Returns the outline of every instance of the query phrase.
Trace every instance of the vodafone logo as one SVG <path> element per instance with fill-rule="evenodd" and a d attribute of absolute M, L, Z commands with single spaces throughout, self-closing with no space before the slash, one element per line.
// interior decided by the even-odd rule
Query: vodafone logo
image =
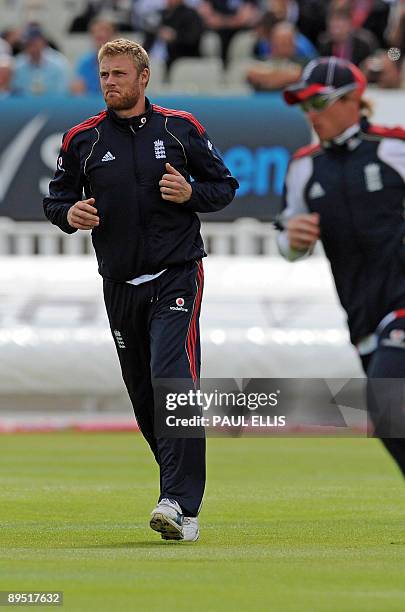
<path fill-rule="evenodd" d="M 388 346 L 403 349 L 405 349 L 405 330 L 401 329 L 392 329 L 389 334 L 389 338 L 385 338 L 380 342 L 384 346 Z"/>
<path fill-rule="evenodd" d="M 176 306 L 171 306 L 170 309 L 171 310 L 177 311 L 188 312 L 188 309 L 184 308 L 185 301 L 184 298 L 178 297 L 176 300 Z"/>
<path fill-rule="evenodd" d="M 405 337 L 405 331 L 401 329 L 393 329 L 390 333 L 389 337 L 392 341 L 397 343 L 401 343 L 404 341 Z"/>

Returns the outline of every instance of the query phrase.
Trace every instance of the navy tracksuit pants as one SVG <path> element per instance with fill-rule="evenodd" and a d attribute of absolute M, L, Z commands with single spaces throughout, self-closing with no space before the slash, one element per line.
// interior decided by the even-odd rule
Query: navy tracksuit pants
<path fill-rule="evenodd" d="M 205 438 L 165 438 L 156 436 L 154 428 L 154 379 L 190 379 L 190 387 L 197 386 L 200 374 L 200 347 L 199 318 L 203 287 L 203 266 L 201 261 L 194 261 L 169 268 L 154 280 L 135 286 L 128 283 L 120 283 L 104 280 L 104 298 L 111 329 L 119 357 L 123 378 L 130 397 L 138 424 L 155 457 L 160 469 L 160 499 L 169 498 L 177 501 L 186 516 L 197 516 L 201 505 L 205 484 Z"/>
<path fill-rule="evenodd" d="M 396 461 L 405 477 L 405 437 L 403 432 L 405 416 L 404 409 L 405 398 L 402 397 L 405 378 L 405 318 L 401 317 L 394 320 L 383 328 L 378 337 L 378 347 L 374 352 L 361 358 L 363 366 L 369 380 L 368 389 L 368 410 L 375 427 L 374 435 L 380 438 L 385 447 Z M 388 380 L 386 384 L 379 380 L 374 388 L 372 379 L 400 379 L 397 386 L 393 380 Z M 396 422 L 400 437 L 387 436 L 387 432 L 395 431 Z M 390 407 L 394 412 L 390 412 Z"/>

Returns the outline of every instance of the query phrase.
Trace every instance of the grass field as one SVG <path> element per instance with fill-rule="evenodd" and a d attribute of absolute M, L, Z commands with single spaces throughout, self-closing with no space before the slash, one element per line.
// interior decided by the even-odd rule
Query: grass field
<path fill-rule="evenodd" d="M 208 439 L 208 484 L 205 505 L 201 516 L 202 534 L 199 543 L 163 542 L 148 526 L 148 517 L 157 495 L 157 470 L 143 440 L 136 434 L 61 434 L 5 435 L 0 437 L 0 590 L 64 590 L 65 611 L 199 611 L 240 610 L 368 612 L 405 611 L 405 489 L 399 474 L 376 440 L 354 439 Z"/>

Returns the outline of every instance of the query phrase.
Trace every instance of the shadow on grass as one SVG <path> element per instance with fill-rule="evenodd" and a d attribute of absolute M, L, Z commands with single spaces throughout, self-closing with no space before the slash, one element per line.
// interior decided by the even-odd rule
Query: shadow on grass
<path fill-rule="evenodd" d="M 168 546 L 174 546 L 179 545 L 183 546 L 188 544 L 179 540 L 175 541 L 170 541 L 158 540 L 156 541 L 125 542 L 109 543 L 100 544 L 92 545 L 85 545 L 74 547 L 81 549 L 103 549 L 136 548 L 146 548 Z"/>

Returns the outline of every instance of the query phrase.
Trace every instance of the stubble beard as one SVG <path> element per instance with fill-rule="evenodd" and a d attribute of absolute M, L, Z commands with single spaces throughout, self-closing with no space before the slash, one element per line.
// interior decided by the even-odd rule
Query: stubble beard
<path fill-rule="evenodd" d="M 125 92 L 120 92 L 120 96 L 112 96 L 112 97 L 105 95 L 104 98 L 108 108 L 118 111 L 129 110 L 135 106 L 138 102 L 140 98 L 140 92 L 139 88 L 134 88 L 129 91 Z"/>

